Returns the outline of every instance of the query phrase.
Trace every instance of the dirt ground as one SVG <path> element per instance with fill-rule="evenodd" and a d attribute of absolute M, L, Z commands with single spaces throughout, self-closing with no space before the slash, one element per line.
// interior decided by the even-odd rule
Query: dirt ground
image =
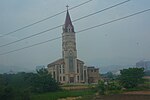
<path fill-rule="evenodd" d="M 89 87 L 84 85 L 81 85 L 77 86 L 71 86 L 63 87 L 64 86 L 60 87 L 65 90 L 82 90 L 90 88 Z"/>
<path fill-rule="evenodd" d="M 146 95 L 150 95 L 150 91 L 134 91 L 130 92 L 123 93 L 125 94 L 140 94 L 143 95 L 141 94 Z"/>
<path fill-rule="evenodd" d="M 86 99 L 87 100 L 150 100 L 150 91 L 133 91 L 131 92 L 127 92 L 122 94 L 110 95 L 97 95 L 93 98 L 94 97 Z M 58 100 L 79 100 L 83 97 L 69 97 L 67 98 L 63 98 Z"/>
<path fill-rule="evenodd" d="M 122 94 L 113 95 L 105 96 L 98 96 L 93 99 L 94 100 L 150 100 L 150 91 L 137 91 L 133 92 L 129 92 Z"/>

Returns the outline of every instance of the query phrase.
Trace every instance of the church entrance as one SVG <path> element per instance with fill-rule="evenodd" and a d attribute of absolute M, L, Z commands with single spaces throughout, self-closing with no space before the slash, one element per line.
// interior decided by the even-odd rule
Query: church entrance
<path fill-rule="evenodd" d="M 70 83 L 74 83 L 74 77 L 70 77 Z"/>

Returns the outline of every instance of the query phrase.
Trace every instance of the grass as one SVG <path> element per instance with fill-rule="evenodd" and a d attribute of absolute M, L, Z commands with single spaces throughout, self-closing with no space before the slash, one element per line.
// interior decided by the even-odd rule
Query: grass
<path fill-rule="evenodd" d="M 83 97 L 94 94 L 95 92 L 92 90 L 74 90 L 72 91 L 62 91 L 49 93 L 39 94 L 34 94 L 31 98 L 31 100 L 56 100 L 60 98 L 73 97 L 83 96 Z"/>
<path fill-rule="evenodd" d="M 58 100 L 60 98 L 74 97 L 78 97 L 81 96 L 82 98 L 78 100 L 92 100 L 95 95 L 94 94 L 96 93 L 96 89 L 95 85 L 85 85 L 89 87 L 89 89 L 75 90 L 64 90 L 56 92 L 47 93 L 39 94 L 34 94 L 31 96 L 31 100 Z M 147 82 L 146 82 L 142 85 L 138 87 L 130 89 L 122 90 L 115 90 L 107 91 L 106 95 L 107 94 L 109 95 L 112 94 L 118 94 L 129 91 L 138 91 L 143 90 L 147 90 L 150 88 L 148 87 L 150 83 L 149 81 Z M 72 85 L 64 85 L 63 87 L 72 87 Z M 77 86 L 78 88 L 78 85 L 73 85 L 75 87 Z M 80 84 L 79 86 L 81 86 Z"/>
<path fill-rule="evenodd" d="M 78 100 L 92 100 L 94 96 L 94 94 L 92 95 L 93 94 L 89 95 L 82 96 L 82 98 Z"/>
<path fill-rule="evenodd" d="M 125 92 L 132 91 L 137 91 L 150 90 L 150 82 L 144 82 L 144 84 L 140 84 L 139 86 L 133 88 L 127 89 L 126 88 Z"/>

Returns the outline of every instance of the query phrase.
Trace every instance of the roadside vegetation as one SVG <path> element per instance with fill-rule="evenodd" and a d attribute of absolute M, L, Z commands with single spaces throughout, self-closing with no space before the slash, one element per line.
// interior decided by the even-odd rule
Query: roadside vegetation
<path fill-rule="evenodd" d="M 107 75 L 107 80 L 103 80 L 99 81 L 98 86 L 99 91 L 98 89 L 98 91 L 100 95 L 104 95 L 115 94 L 121 93 L 129 91 L 135 91 L 146 90 L 150 90 L 150 80 L 146 79 L 143 78 L 145 73 L 144 74 L 144 69 L 142 68 L 130 68 L 126 69 L 120 70 L 120 75 L 116 76 L 111 73 L 110 72 L 105 75 L 105 78 Z"/>
<path fill-rule="evenodd" d="M 82 97 L 80 96 L 85 97 L 89 95 L 93 95 L 95 92 L 95 91 L 88 89 L 90 90 L 72 90 L 68 91 L 70 90 L 66 90 L 55 92 L 46 93 L 40 94 L 35 94 L 32 96 L 32 100 L 57 100 L 61 98 L 74 97 L 80 97 L 78 96 Z"/>
<path fill-rule="evenodd" d="M 142 79 L 145 73 L 143 68 L 131 68 L 127 69 L 124 69 L 120 71 L 120 75 L 115 75 L 110 72 L 109 72 L 104 75 L 106 79 L 100 80 L 98 84 L 80 85 L 81 84 L 75 85 L 60 85 L 56 80 L 55 81 L 45 68 L 37 71 L 37 73 L 28 73 L 22 72 L 15 74 L 0 74 L 0 100 L 57 100 L 61 98 L 74 97 L 82 97 L 78 99 L 81 100 L 92 100 L 96 95 L 94 94 L 100 95 L 104 95 L 117 94 L 129 91 L 149 90 L 150 90 L 150 80 L 146 79 Z"/>
<path fill-rule="evenodd" d="M 38 70 L 37 73 L 28 73 L 22 72 L 15 74 L 0 74 L 0 100 L 31 100 L 32 94 L 35 93 L 39 93 L 54 92 L 60 90 L 59 84 L 54 80 L 50 74 L 47 73 L 49 72 L 45 69 L 40 69 L 42 70 Z"/>

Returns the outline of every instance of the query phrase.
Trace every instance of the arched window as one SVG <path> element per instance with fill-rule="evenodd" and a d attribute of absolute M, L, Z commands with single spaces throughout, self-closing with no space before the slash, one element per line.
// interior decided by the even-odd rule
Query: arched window
<path fill-rule="evenodd" d="M 72 27 L 69 25 L 68 24 L 67 30 L 68 32 L 72 32 Z"/>

